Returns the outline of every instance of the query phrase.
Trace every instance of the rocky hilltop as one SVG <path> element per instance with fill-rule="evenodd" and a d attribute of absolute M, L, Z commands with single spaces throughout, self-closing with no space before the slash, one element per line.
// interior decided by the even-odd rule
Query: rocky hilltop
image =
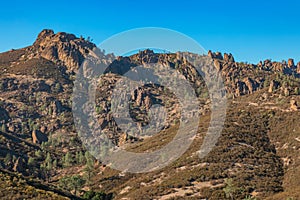
<path fill-rule="evenodd" d="M 88 153 L 79 138 L 74 123 L 72 112 L 72 98 L 75 76 L 84 59 L 88 57 L 96 46 L 87 39 L 63 32 L 55 33 L 51 30 L 43 30 L 31 46 L 6 52 L 0 54 L 0 186 L 0 198 L 7 199 L 27 198 L 33 199 L 199 199 L 275 199 L 300 198 L 299 168 L 300 130 L 297 122 L 300 118 L 299 106 L 300 98 L 300 64 L 291 59 L 281 62 L 267 60 L 254 64 L 236 62 L 232 54 L 208 51 L 207 56 L 212 59 L 213 65 L 222 75 L 227 93 L 228 104 L 227 115 L 223 132 L 216 146 L 207 157 L 200 159 L 197 154 L 207 130 L 211 115 L 209 95 L 206 85 L 201 76 L 191 64 L 174 53 L 157 53 L 148 49 L 126 57 L 116 57 L 106 70 L 97 87 L 95 112 L 99 125 L 115 145 L 133 152 L 148 152 L 161 148 L 172 140 L 178 128 L 180 115 L 180 104 L 172 92 L 163 86 L 152 84 L 145 85 L 132 92 L 130 102 L 130 115 L 140 128 L 149 124 L 148 113 L 152 105 L 157 104 L 164 105 L 167 111 L 167 122 L 160 132 L 151 137 L 140 137 L 137 132 L 124 133 L 117 125 L 111 112 L 111 96 L 114 86 L 123 74 L 142 64 L 159 63 L 166 69 L 172 68 L 180 72 L 192 85 L 200 103 L 199 112 L 201 116 L 197 135 L 189 150 L 180 158 L 165 168 L 145 174 L 133 174 L 117 171 L 103 164 Z"/>

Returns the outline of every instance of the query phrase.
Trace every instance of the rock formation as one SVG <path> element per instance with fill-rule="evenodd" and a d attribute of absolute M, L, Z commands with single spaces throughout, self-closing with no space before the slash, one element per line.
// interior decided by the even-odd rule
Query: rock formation
<path fill-rule="evenodd" d="M 296 101 L 292 99 L 290 102 L 290 106 L 291 104 L 290 108 L 292 111 L 296 111 L 300 109 L 299 108 Z"/>
<path fill-rule="evenodd" d="M 37 130 L 33 130 L 32 133 L 32 140 L 34 144 L 41 144 L 43 142 L 47 142 L 48 140 L 48 139 L 47 135 L 43 134 L 41 131 Z"/>
<path fill-rule="evenodd" d="M 24 162 L 22 158 L 18 157 L 15 163 L 14 162 L 13 171 L 18 172 L 23 172 L 24 170 Z"/>
<path fill-rule="evenodd" d="M 77 38 L 75 35 L 61 32 L 55 34 L 53 30 L 44 29 L 38 36 L 33 46 L 37 49 L 37 54 L 44 58 L 54 62 L 59 65 L 63 65 L 67 67 L 68 71 L 76 71 L 82 63 L 87 55 L 92 50 L 96 47 L 93 43 L 82 38 Z"/>
<path fill-rule="evenodd" d="M 288 58 L 288 66 L 289 68 L 294 67 L 294 60 L 290 58 L 289 60 Z"/>

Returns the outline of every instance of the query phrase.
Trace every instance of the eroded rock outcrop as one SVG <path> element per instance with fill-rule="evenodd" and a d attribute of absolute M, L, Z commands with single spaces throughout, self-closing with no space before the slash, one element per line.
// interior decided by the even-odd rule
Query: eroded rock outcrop
<path fill-rule="evenodd" d="M 83 38 L 78 38 L 74 35 L 63 32 L 60 32 L 55 34 L 53 30 L 45 29 L 38 36 L 33 46 L 37 49 L 38 55 L 59 65 L 63 65 L 67 67 L 69 71 L 76 71 L 82 63 L 87 55 L 92 50 L 96 47 L 93 43 Z"/>

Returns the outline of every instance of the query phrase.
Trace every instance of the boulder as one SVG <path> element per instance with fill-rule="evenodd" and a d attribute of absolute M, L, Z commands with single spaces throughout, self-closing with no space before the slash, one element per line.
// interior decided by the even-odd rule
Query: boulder
<path fill-rule="evenodd" d="M 32 130 L 32 140 L 34 144 L 41 144 L 43 142 L 47 142 L 48 140 L 48 139 L 47 135 L 38 130 L 34 130 L 33 132 Z"/>
<path fill-rule="evenodd" d="M 271 93 L 276 89 L 278 88 L 279 83 L 277 81 L 271 80 L 268 92 Z"/>
<path fill-rule="evenodd" d="M 19 157 L 18 157 L 15 163 L 14 162 L 13 171 L 22 173 L 23 172 L 24 172 L 25 167 L 24 166 L 25 164 L 23 159 Z"/>
<path fill-rule="evenodd" d="M 291 104 L 290 108 L 292 111 L 296 111 L 300 109 L 299 108 L 296 101 L 292 99 L 290 102 L 290 106 Z"/>

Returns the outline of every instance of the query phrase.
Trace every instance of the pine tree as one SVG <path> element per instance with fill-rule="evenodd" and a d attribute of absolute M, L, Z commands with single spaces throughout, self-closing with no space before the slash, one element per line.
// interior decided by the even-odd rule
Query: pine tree
<path fill-rule="evenodd" d="M 12 161 L 12 157 L 10 153 L 6 154 L 6 156 L 4 160 L 5 165 L 8 167 L 10 166 Z"/>
<path fill-rule="evenodd" d="M 4 124 L 2 124 L 1 129 L 2 132 L 6 132 L 6 125 Z"/>
<path fill-rule="evenodd" d="M 38 159 L 42 159 L 43 158 L 43 154 L 41 150 L 37 150 L 35 153 L 35 155 Z"/>
<path fill-rule="evenodd" d="M 53 164 L 52 164 L 54 169 L 57 168 L 57 161 L 56 158 L 53 162 Z"/>
<path fill-rule="evenodd" d="M 82 188 L 82 187 L 85 183 L 85 182 L 84 178 L 83 180 L 81 176 L 77 175 L 74 175 L 70 177 L 70 185 L 75 192 L 73 193 L 76 195 L 77 195 L 77 191 Z"/>
<path fill-rule="evenodd" d="M 32 157 L 30 157 L 27 162 L 28 166 L 32 167 L 33 166 L 37 163 L 36 162 L 34 158 Z"/>
<path fill-rule="evenodd" d="M 79 156 L 79 162 L 80 164 L 84 164 L 85 162 L 85 158 L 82 152 L 83 151 L 80 151 Z"/>
<path fill-rule="evenodd" d="M 88 184 L 90 185 L 91 177 L 93 176 L 94 172 L 94 161 L 93 157 L 88 153 L 90 152 L 85 152 L 86 165 L 84 169 L 85 174 L 85 178 L 86 178 Z"/>
<path fill-rule="evenodd" d="M 45 161 L 46 170 L 50 171 L 52 168 L 52 160 L 49 152 L 48 151 Z"/>
<path fill-rule="evenodd" d="M 70 167 L 72 165 L 73 161 L 71 154 L 68 152 L 67 152 L 63 160 L 63 166 L 66 167 Z"/>

